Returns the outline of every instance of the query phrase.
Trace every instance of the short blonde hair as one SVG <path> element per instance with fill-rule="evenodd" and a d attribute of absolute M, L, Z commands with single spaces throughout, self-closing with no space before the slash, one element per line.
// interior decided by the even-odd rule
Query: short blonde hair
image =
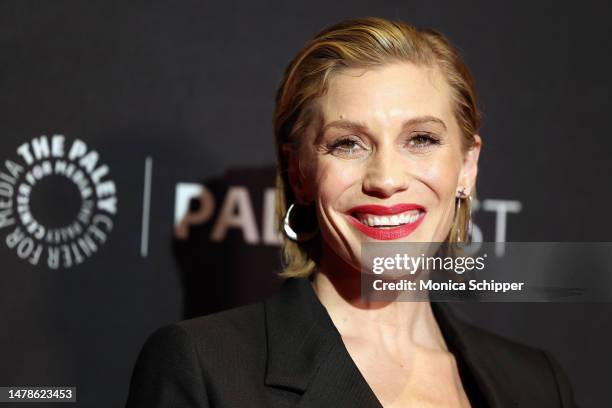
<path fill-rule="evenodd" d="M 431 29 L 420 29 L 403 22 L 369 17 L 345 20 L 324 29 L 314 36 L 290 62 L 285 71 L 276 95 L 273 122 L 277 159 L 276 186 L 276 219 L 278 227 L 282 230 L 289 203 L 295 203 L 295 197 L 288 179 L 288 165 L 281 147 L 288 143 L 295 149 L 299 149 L 300 137 L 311 123 L 316 113 L 312 101 L 325 94 L 331 76 L 345 68 L 373 68 L 396 62 L 409 62 L 417 65 L 437 68 L 450 86 L 454 107 L 454 115 L 461 129 L 464 152 L 474 145 L 474 136 L 479 130 L 481 118 L 478 108 L 474 80 L 467 66 L 448 40 L 440 33 Z M 294 242 L 283 235 L 281 258 L 283 266 L 282 277 L 307 277 L 316 269 L 320 258 L 321 233 L 306 242 Z M 470 216 L 469 200 L 464 200 L 446 239 L 447 242 L 466 241 Z M 474 189 L 470 195 L 476 196 Z"/>

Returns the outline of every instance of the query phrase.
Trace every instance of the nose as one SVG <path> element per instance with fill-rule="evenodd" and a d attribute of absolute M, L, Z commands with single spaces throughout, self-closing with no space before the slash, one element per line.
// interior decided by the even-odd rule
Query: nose
<path fill-rule="evenodd" d="M 363 183 L 363 193 L 381 198 L 387 198 L 398 192 L 408 189 L 408 176 L 402 163 L 401 158 L 395 156 L 388 150 L 381 149 L 376 151 L 368 160 L 367 166 Z"/>

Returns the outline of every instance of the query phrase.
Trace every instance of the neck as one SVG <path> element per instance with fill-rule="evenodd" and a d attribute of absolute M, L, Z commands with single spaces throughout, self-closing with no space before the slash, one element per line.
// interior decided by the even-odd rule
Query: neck
<path fill-rule="evenodd" d="M 336 327 L 343 337 L 357 338 L 375 341 L 394 342 L 399 342 L 404 345 L 411 345 L 432 350 L 447 351 L 443 337 L 433 314 L 430 303 L 426 301 L 406 301 L 374 302 L 362 299 L 361 290 L 360 271 L 345 262 L 328 248 L 323 248 L 320 265 L 313 279 L 313 287 L 322 304 L 324 305 Z"/>

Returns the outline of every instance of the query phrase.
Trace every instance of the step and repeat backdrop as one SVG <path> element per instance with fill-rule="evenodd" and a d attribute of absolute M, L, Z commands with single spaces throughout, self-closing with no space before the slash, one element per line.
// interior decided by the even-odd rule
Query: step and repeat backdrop
<path fill-rule="evenodd" d="M 164 324 L 256 301 L 278 288 L 280 267 L 279 238 L 274 228 L 274 150 L 272 132 L 273 97 L 286 64 L 310 36 L 330 24 L 349 17 L 381 16 L 439 29 L 461 50 L 476 79 L 484 114 L 483 139 L 474 232 L 481 241 L 610 241 L 611 164 L 609 74 L 611 70 L 609 12 L 581 2 L 540 2 L 368 1 L 224 2 L 26 1 L 0 1 L 0 386 L 75 386 L 78 407 L 115 407 L 124 404 L 134 361 L 147 335 Z M 464 303 L 456 306 L 467 320 L 513 339 L 554 352 L 569 375 L 581 407 L 602 407 L 609 403 L 612 326 L 612 304 L 604 302 L 560 303 Z"/>

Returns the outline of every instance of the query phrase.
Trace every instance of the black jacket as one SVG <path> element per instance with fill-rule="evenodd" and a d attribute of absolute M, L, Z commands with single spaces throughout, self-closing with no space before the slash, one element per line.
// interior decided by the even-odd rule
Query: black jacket
<path fill-rule="evenodd" d="M 132 377 L 126 408 L 197 407 L 352 407 L 382 407 L 349 355 L 338 332 L 307 279 L 288 279 L 278 294 L 263 302 L 185 321 L 158 329 L 146 342 L 137 360 Z M 560 367 L 548 353 L 513 342 L 463 322 L 453 315 L 448 304 L 432 303 L 434 313 L 450 351 L 455 355 L 464 387 L 474 407 L 575 407 L 569 382 Z"/>

